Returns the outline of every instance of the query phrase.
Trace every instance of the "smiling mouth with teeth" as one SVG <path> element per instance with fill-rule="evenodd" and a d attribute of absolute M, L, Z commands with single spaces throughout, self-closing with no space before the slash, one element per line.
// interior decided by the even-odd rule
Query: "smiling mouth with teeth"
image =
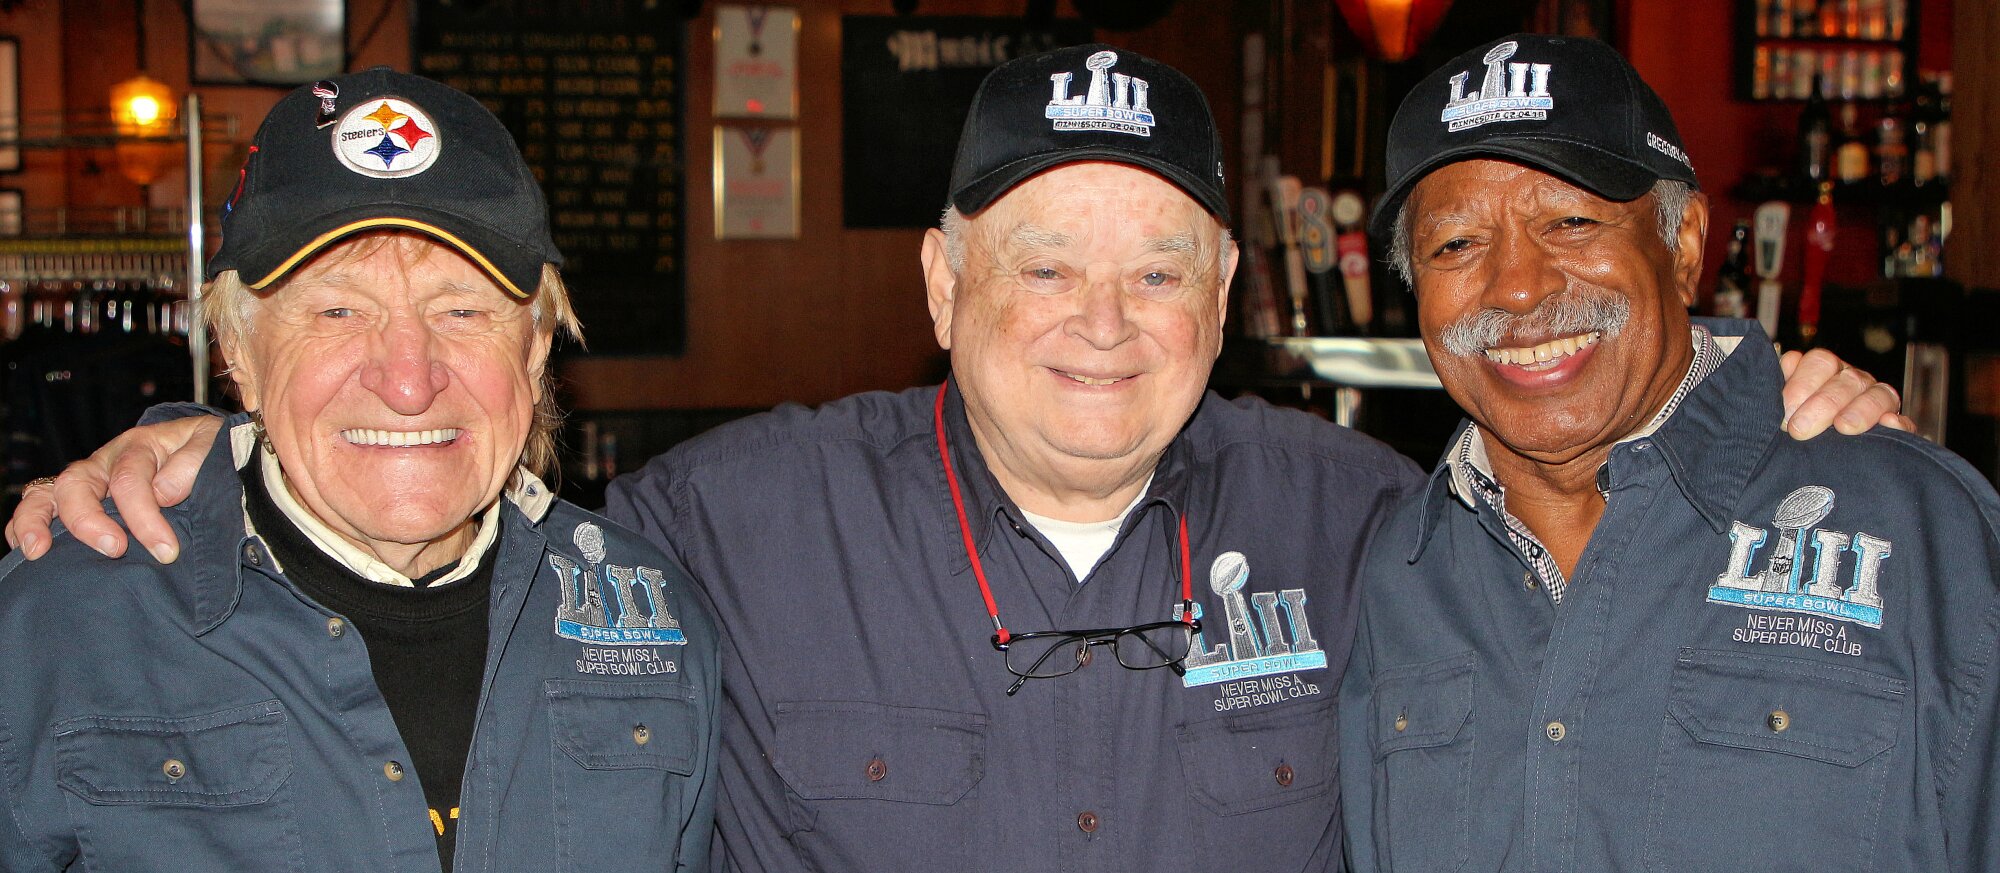
<path fill-rule="evenodd" d="M 463 432 L 456 428 L 446 428 L 415 431 L 394 431 L 365 428 L 352 428 L 341 431 L 341 436 L 353 445 L 369 447 L 417 447 L 452 443 Z"/>
<path fill-rule="evenodd" d="M 1561 360 L 1595 344 L 1601 340 L 1603 335 L 1601 331 L 1593 331 L 1585 334 L 1559 338 L 1530 347 L 1520 348 L 1489 348 L 1484 353 L 1486 358 L 1493 363 L 1516 366 L 1531 370 L 1547 369 L 1558 365 Z"/>
<path fill-rule="evenodd" d="M 1118 383 L 1130 377 L 1097 378 L 1064 371 L 1056 371 L 1073 381 L 1090 386 L 1106 386 Z"/>

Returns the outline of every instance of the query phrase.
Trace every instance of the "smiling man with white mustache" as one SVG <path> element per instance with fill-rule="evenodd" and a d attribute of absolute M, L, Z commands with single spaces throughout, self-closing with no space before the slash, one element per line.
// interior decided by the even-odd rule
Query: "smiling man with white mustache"
<path fill-rule="evenodd" d="M 1666 106 L 1612 48 L 1591 40 L 1521 35 L 1473 50 L 1428 76 L 1398 111 L 1389 138 L 1390 191 L 1378 207 L 1376 227 L 1392 231 L 1394 264 L 1413 285 L 1423 336 L 1441 381 L 1469 417 L 1424 490 L 1384 524 L 1363 567 L 1359 628 L 1341 694 L 1342 783 L 1351 868 L 1356 871 L 1728 871 L 1763 870 L 1994 871 L 2000 855 L 2000 496 L 1957 456 L 1907 434 L 1878 427 L 1860 436 L 1793 441 L 1781 431 L 1779 362 L 1756 322 L 1690 318 L 1709 213 Z"/>

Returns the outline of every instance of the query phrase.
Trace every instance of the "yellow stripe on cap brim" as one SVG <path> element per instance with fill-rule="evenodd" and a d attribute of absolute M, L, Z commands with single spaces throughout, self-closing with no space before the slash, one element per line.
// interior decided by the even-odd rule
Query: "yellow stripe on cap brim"
<path fill-rule="evenodd" d="M 472 260 L 500 284 L 505 291 L 519 299 L 525 300 L 531 298 L 531 293 L 523 291 L 494 264 L 474 247 L 454 234 L 432 224 L 412 219 L 396 217 L 379 217 L 353 222 L 324 233 L 301 248 L 264 277 L 247 285 L 254 290 L 262 290 L 323 248 L 341 238 L 363 230 L 389 227 L 415 229 L 447 243 Z"/>

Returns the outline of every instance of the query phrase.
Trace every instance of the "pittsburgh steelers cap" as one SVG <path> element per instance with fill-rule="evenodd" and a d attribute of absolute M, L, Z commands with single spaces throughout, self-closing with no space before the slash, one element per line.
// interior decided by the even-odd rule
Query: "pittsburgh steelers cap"
<path fill-rule="evenodd" d="M 454 248 L 480 266 L 510 295 L 526 300 L 538 288 L 543 264 L 563 262 L 550 235 L 547 207 L 538 184 L 508 131 L 474 98 L 429 79 L 378 67 L 298 88 L 281 99 L 266 116 L 253 141 L 236 188 L 222 212 L 220 249 L 207 265 L 207 278 L 235 269 L 250 288 L 263 290 L 323 249 L 357 232 L 386 229 L 420 232 Z"/>
<path fill-rule="evenodd" d="M 1646 194 L 1659 180 L 1677 180 L 1698 187 L 1695 173 L 1673 119 L 1662 101 L 1618 51 L 1595 39 L 1518 33 L 1472 49 L 1427 75 L 1402 102 L 1389 129 L 1386 159 L 1387 192 L 1376 204 L 1370 231 L 1378 236 L 1391 233 L 1396 216 L 1412 189 L 1429 173 L 1449 163 L 1474 158 L 1493 158 L 1519 163 L 1547 172 L 1613 201 L 1629 201 Z"/>
<path fill-rule="evenodd" d="M 1185 191 L 1226 225 L 1229 218 L 1220 139 L 1204 95 L 1184 73 L 1136 53 L 1097 43 L 1065 48 L 1012 60 L 991 71 L 977 90 L 961 136 L 950 182 L 950 203 L 964 214 L 977 212 L 1032 175 L 1062 164 L 1081 161 L 1107 161 L 1133 165 L 1155 172 Z"/>

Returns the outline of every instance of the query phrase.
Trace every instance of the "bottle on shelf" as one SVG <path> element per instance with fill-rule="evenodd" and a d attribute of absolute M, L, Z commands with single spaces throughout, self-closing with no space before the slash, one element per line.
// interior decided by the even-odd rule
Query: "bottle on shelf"
<path fill-rule="evenodd" d="M 1745 218 L 1735 221 L 1727 247 L 1727 255 L 1719 270 L 1717 287 L 1713 298 L 1712 311 L 1715 316 L 1729 318 L 1749 318 L 1747 290 L 1752 282 L 1748 267 L 1750 252 L 1751 221 Z"/>
<path fill-rule="evenodd" d="M 1935 83 L 1927 76 L 1914 91 L 1914 102 L 1909 124 L 1910 179 L 1913 185 L 1921 188 L 1929 185 L 1937 179 L 1936 129 L 1937 125 Z"/>
<path fill-rule="evenodd" d="M 1858 128 L 1858 107 L 1852 102 L 1841 105 L 1839 130 L 1835 152 L 1835 181 L 1845 189 L 1867 182 L 1871 178 L 1872 156 L 1868 145 Z"/>
<path fill-rule="evenodd" d="M 1903 120 L 1890 112 L 1878 122 L 1876 152 L 1877 182 L 1885 190 L 1896 188 L 1904 183 L 1908 168 L 1909 149 L 1905 136 Z"/>
<path fill-rule="evenodd" d="M 1832 162 L 1832 142 L 1831 119 L 1824 93 L 1827 82 L 1823 79 L 1810 92 L 1798 123 L 1798 138 L 1799 175 L 1808 188 L 1831 178 Z"/>
<path fill-rule="evenodd" d="M 1948 71 L 1936 74 L 1937 97 L 1934 122 L 1932 126 L 1932 143 L 1937 177 L 1942 181 L 1948 181 L 1952 176 L 1951 157 L 1951 108 L 1952 74 Z"/>

